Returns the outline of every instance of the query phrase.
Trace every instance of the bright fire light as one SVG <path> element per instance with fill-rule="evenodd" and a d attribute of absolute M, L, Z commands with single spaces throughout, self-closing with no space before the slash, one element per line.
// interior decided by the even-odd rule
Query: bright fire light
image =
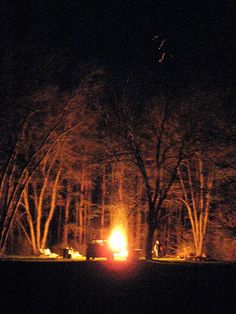
<path fill-rule="evenodd" d="M 127 243 L 127 239 L 124 231 L 119 228 L 115 228 L 112 232 L 110 238 L 109 237 L 109 242 L 110 246 L 115 253 L 114 254 L 115 257 L 119 257 L 124 258 L 128 256 Z"/>

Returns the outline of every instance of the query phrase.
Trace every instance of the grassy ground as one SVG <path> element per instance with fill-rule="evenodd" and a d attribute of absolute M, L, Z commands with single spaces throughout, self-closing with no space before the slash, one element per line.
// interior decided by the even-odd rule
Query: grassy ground
<path fill-rule="evenodd" d="M 39 260 L 29 261 L 16 259 L 6 260 L 2 259 L 0 263 L 0 286 L 1 292 L 0 313 L 72 313 L 179 313 L 183 314 L 190 313 L 234 313 L 236 306 L 235 302 L 236 288 L 235 284 L 236 274 L 236 263 L 175 262 L 167 261 L 142 261 L 133 262 L 117 261 L 111 262 L 98 260 L 89 262 L 82 261 L 62 260 L 53 261 Z"/>

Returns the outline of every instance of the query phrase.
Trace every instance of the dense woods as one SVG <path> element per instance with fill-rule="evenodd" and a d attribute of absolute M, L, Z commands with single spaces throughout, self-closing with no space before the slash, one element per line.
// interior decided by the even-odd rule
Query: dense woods
<path fill-rule="evenodd" d="M 20 99 L 15 111 L 10 110 L 3 113 L 1 127 L 4 136 L 1 141 L 1 197 L 0 244 L 1 254 L 40 254 L 41 250 L 48 247 L 56 249 L 71 246 L 84 253 L 87 242 L 96 238 L 107 238 L 113 225 L 120 225 L 127 231 L 129 247 L 142 249 L 147 259 L 152 257 L 153 243 L 157 239 L 162 242 L 166 256 L 208 256 L 233 260 L 233 247 L 235 240 L 235 214 L 233 210 L 235 189 L 234 146 L 235 129 L 227 117 L 217 115 L 213 102 L 218 102 L 221 107 L 219 95 L 210 93 L 201 94 L 200 90 L 175 96 L 167 91 L 159 91 L 158 95 L 144 99 L 139 98 L 128 89 L 115 95 L 110 93 L 108 84 L 104 80 L 104 72 L 94 68 L 82 81 L 76 89 L 64 92 L 55 87 L 48 87 Z"/>

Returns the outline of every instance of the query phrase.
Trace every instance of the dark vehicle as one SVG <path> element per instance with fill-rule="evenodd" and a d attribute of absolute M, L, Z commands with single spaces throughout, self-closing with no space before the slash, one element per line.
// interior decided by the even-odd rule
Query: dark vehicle
<path fill-rule="evenodd" d="M 86 253 L 86 260 L 89 260 L 90 258 L 94 258 L 92 259 L 99 257 L 106 258 L 109 260 L 113 260 L 114 258 L 114 253 L 110 247 L 109 246 L 108 242 L 104 240 L 94 240 L 90 243 L 88 243 Z"/>
<path fill-rule="evenodd" d="M 71 255 L 69 251 L 71 251 L 67 248 L 64 248 L 63 251 L 63 258 L 71 258 Z"/>

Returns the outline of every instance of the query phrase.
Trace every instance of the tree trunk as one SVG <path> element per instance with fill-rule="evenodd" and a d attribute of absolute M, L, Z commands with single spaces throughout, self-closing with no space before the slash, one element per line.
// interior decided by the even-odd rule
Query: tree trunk
<path fill-rule="evenodd" d="M 135 225 L 136 227 L 136 235 L 135 244 L 136 248 L 140 248 L 141 246 L 141 234 L 142 234 L 141 230 L 142 224 L 141 226 L 142 209 L 142 205 L 138 205 L 136 219 Z M 142 181 L 142 180 L 139 175 L 137 181 L 137 196 L 140 200 L 141 199 L 143 190 Z"/>
<path fill-rule="evenodd" d="M 59 210 L 58 218 L 57 233 L 57 242 L 59 243 L 61 240 L 61 234 L 62 218 L 62 208 L 60 205 Z"/>
<path fill-rule="evenodd" d="M 105 193 L 106 189 L 105 174 L 106 176 L 105 170 L 105 166 L 103 169 L 102 183 L 101 196 L 101 231 L 100 229 L 101 239 L 105 238 L 104 237 L 104 233 L 105 229 L 104 231 L 105 225 Z"/>
<path fill-rule="evenodd" d="M 28 195 L 28 186 L 26 186 L 23 193 L 25 209 L 26 211 L 26 216 L 30 231 L 30 235 L 31 243 L 34 255 L 38 254 L 37 253 L 37 249 L 35 233 L 34 228 L 32 216 L 30 212 L 30 209 Z"/>
<path fill-rule="evenodd" d="M 85 159 L 83 159 L 81 169 L 81 173 L 80 188 L 81 190 L 79 208 L 79 219 L 80 233 L 79 231 L 80 243 L 83 244 L 84 244 L 86 240 L 85 241 L 86 225 L 86 215 L 85 211 L 86 211 L 84 202 L 85 196 Z"/>
<path fill-rule="evenodd" d="M 148 232 L 146 240 L 146 247 L 145 258 L 148 259 L 152 259 L 152 254 L 153 242 L 153 238 L 155 230 L 154 212 L 154 209 L 151 203 L 150 205 L 149 203 L 148 225 Z"/>
<path fill-rule="evenodd" d="M 153 243 L 153 239 L 155 228 L 154 223 L 148 225 L 148 232 L 146 242 L 146 247 L 145 258 L 148 259 L 152 259 L 152 253 Z"/>
<path fill-rule="evenodd" d="M 42 211 L 43 201 L 44 193 L 46 189 L 48 179 L 47 175 L 44 179 L 43 185 L 38 199 L 37 210 L 36 228 L 36 238 L 38 251 L 41 247 L 40 248 L 41 235 L 41 227 Z M 37 190 L 36 193 L 37 195 Z"/>
<path fill-rule="evenodd" d="M 62 241 L 64 246 L 67 246 L 68 244 L 68 232 L 69 216 L 70 199 L 69 191 L 68 191 L 66 203 L 65 210 L 64 229 L 63 227 L 63 239 Z"/>
<path fill-rule="evenodd" d="M 44 249 L 47 241 L 50 224 L 53 217 L 56 205 L 56 203 L 57 189 L 60 176 L 61 169 L 59 169 L 54 183 L 53 186 L 52 194 L 51 205 L 50 209 L 49 214 L 44 225 L 44 230 L 42 239 L 41 244 L 41 249 Z"/>

